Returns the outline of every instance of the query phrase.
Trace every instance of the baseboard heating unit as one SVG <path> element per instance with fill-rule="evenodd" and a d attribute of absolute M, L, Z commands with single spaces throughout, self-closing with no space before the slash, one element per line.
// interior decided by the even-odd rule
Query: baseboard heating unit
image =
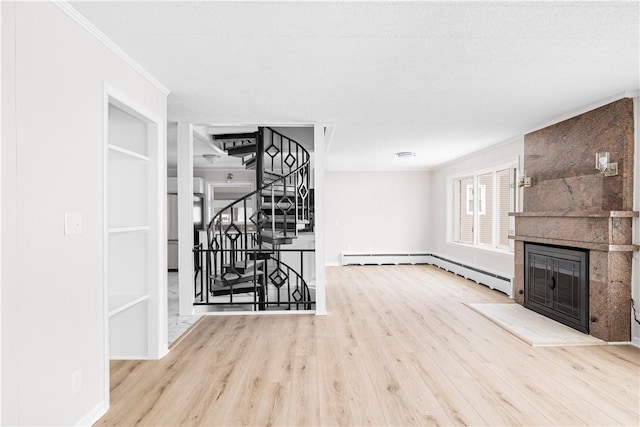
<path fill-rule="evenodd" d="M 389 264 L 393 265 L 404 264 L 428 264 L 428 258 L 430 254 L 423 253 L 413 254 L 408 253 L 406 254 L 348 254 L 344 253 L 342 256 L 342 265 L 380 265 Z"/>
<path fill-rule="evenodd" d="M 504 293 L 513 298 L 513 279 L 504 275 L 466 264 L 429 253 L 383 254 L 352 254 L 342 253 L 342 265 L 378 265 L 423 264 L 433 265 L 460 276 Z"/>

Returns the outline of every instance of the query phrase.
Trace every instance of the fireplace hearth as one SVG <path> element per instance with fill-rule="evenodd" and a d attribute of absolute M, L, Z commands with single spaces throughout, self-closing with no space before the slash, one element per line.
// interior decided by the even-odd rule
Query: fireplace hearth
<path fill-rule="evenodd" d="M 589 333 L 588 251 L 583 250 L 525 243 L 524 247 L 525 255 L 524 306 L 530 309 L 585 333 Z"/>

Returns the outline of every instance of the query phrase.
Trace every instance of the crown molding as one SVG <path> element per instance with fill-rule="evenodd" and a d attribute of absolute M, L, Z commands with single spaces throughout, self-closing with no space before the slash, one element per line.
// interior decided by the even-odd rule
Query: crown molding
<path fill-rule="evenodd" d="M 65 0 L 51 0 L 51 2 L 93 36 L 138 73 L 146 80 L 159 90 L 166 96 L 171 91 L 153 76 L 137 62 L 132 58 L 113 41 Z"/>
<path fill-rule="evenodd" d="M 522 143 L 524 139 L 523 135 L 519 135 L 487 146 L 469 153 L 453 159 L 447 161 L 430 169 L 436 171 L 453 165 L 466 160 L 471 159 L 478 156 L 485 152 L 490 151 L 514 144 Z"/>

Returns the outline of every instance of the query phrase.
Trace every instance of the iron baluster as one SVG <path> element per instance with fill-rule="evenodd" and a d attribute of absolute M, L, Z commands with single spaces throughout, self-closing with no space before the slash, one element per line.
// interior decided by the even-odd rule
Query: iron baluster
<path fill-rule="evenodd" d="M 285 202 L 287 202 L 287 210 L 286 210 L 282 212 L 283 222 L 283 226 L 284 236 L 288 238 L 288 215 L 290 208 L 288 202 L 289 201 L 287 191 L 288 193 L 288 189 L 289 184 L 285 178 L 285 182 L 283 186 L 283 194 L 281 199 L 283 208 L 285 206 Z"/>
<path fill-rule="evenodd" d="M 298 173 L 294 174 L 294 182 L 293 189 L 295 194 L 294 195 L 294 234 L 297 239 L 298 235 L 298 214 L 299 216 L 298 209 L 298 201 L 299 203 L 298 197 L 299 193 L 298 188 L 298 179 L 297 174 Z"/>
<path fill-rule="evenodd" d="M 275 238 L 275 190 L 274 192 L 275 188 L 273 185 L 271 188 L 271 227 L 273 238 Z"/>
<path fill-rule="evenodd" d="M 284 163 L 283 144 L 283 136 L 279 134 L 279 140 L 280 150 L 279 154 L 280 158 L 280 170 L 283 175 L 285 175 Z M 283 183 L 286 184 L 286 178 Z"/>
<path fill-rule="evenodd" d="M 204 257 L 204 253 L 202 244 L 200 244 L 200 249 L 199 256 L 201 272 L 200 273 L 200 295 L 201 301 L 202 301 L 204 289 L 204 276 L 206 273 L 206 268 L 203 267 Z"/>
<path fill-rule="evenodd" d="M 291 157 L 291 140 L 287 138 L 288 144 L 287 154 L 287 158 L 288 160 L 290 155 Z M 289 165 L 289 162 L 285 162 L 287 165 L 289 169 L 288 175 L 290 176 L 291 174 L 291 165 Z"/>
<path fill-rule="evenodd" d="M 248 247 L 248 241 L 247 224 L 248 226 L 247 219 L 247 199 L 243 199 L 243 212 L 244 234 L 244 240 L 243 238 L 244 244 L 243 253 L 245 254 L 245 258 L 244 260 L 245 268 L 247 265 L 247 261 L 248 257 L 246 255 L 246 250 Z"/>

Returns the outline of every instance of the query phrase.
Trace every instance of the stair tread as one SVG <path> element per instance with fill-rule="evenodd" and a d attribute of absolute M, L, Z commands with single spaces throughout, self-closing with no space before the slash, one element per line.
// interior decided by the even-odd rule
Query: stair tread
<path fill-rule="evenodd" d="M 310 221 L 308 220 L 295 219 L 295 215 L 287 215 L 286 220 L 286 222 L 290 222 L 293 223 L 295 222 L 299 224 L 309 224 Z M 276 222 L 284 222 L 285 220 L 285 216 L 281 214 L 277 214 L 273 216 L 268 213 L 266 213 L 267 217 L 268 217 L 269 221 L 273 218 L 274 218 Z"/>
<path fill-rule="evenodd" d="M 259 293 L 259 289 L 255 288 L 252 283 L 251 285 L 241 286 L 235 286 L 231 287 L 227 286 L 219 286 L 213 285 L 210 289 L 212 296 L 220 296 L 233 294 L 252 293 L 258 291 Z"/>
<path fill-rule="evenodd" d="M 252 282 L 244 282 L 239 285 L 233 286 L 234 290 L 237 291 L 249 292 L 249 291 L 253 292 L 254 286 Z M 209 287 L 211 288 L 209 289 L 216 290 L 228 290 L 232 287 L 230 286 L 221 285 L 219 284 L 215 283 Z M 254 287 L 257 288 L 261 285 L 258 285 Z"/>
<path fill-rule="evenodd" d="M 289 188 L 286 192 L 281 189 L 277 189 L 273 191 L 269 190 L 271 189 L 267 189 L 263 191 L 263 196 L 267 197 L 271 197 L 273 194 L 273 197 L 281 197 L 286 196 L 293 201 L 296 197 L 296 193 L 293 189 L 289 190 Z M 299 195 L 298 197 L 299 201 L 301 198 Z"/>
<path fill-rule="evenodd" d="M 303 224 L 285 223 L 276 223 L 275 225 L 275 229 L 278 230 L 285 230 L 285 229 L 291 233 L 292 233 L 296 230 L 301 231 L 307 226 Z"/>
<path fill-rule="evenodd" d="M 255 260 L 248 260 L 244 261 L 239 261 L 234 264 L 233 267 L 235 269 L 240 273 L 246 273 L 249 269 L 252 273 L 254 268 L 256 264 Z M 232 268 L 231 263 L 226 263 L 221 266 L 225 269 L 229 269 Z M 261 268 L 260 264 L 257 268 Z"/>
<path fill-rule="evenodd" d="M 261 236 L 263 240 L 268 243 L 277 244 L 288 244 L 292 243 L 292 242 L 295 237 L 291 232 L 286 235 L 281 231 L 276 231 L 275 233 L 270 230 L 266 230 L 261 232 Z"/>
<path fill-rule="evenodd" d="M 271 189 L 272 187 L 274 191 L 283 191 L 285 187 L 283 184 L 274 184 L 266 191 L 271 191 Z M 287 192 L 293 193 L 295 189 L 295 186 L 293 185 L 288 185 L 286 186 Z"/>
<path fill-rule="evenodd" d="M 273 249 L 269 248 L 253 247 L 247 249 L 247 257 L 253 260 L 255 256 L 255 258 L 261 261 L 270 259 L 270 258 L 274 253 Z"/>
<path fill-rule="evenodd" d="M 298 220 L 296 221 L 294 216 L 292 215 L 287 216 L 286 221 L 283 215 L 277 215 L 272 219 L 270 215 L 268 215 L 268 220 L 266 225 L 266 229 L 268 230 L 272 221 L 277 231 L 278 230 L 284 230 L 285 227 L 290 231 L 295 229 L 300 230 L 304 229 L 311 223 L 307 220 Z"/>
<path fill-rule="evenodd" d="M 273 254 L 273 252 L 272 252 L 260 251 L 262 252 L 250 253 L 249 256 L 250 258 L 254 258 L 254 257 L 259 260 L 266 260 L 270 259 Z"/>
<path fill-rule="evenodd" d="M 275 204 L 270 201 L 266 202 L 264 202 L 261 204 L 261 208 L 264 212 L 264 210 L 271 210 L 273 206 L 277 212 L 279 210 L 278 205 L 276 202 Z M 292 207 L 290 209 L 293 211 L 295 208 L 292 203 Z M 299 204 L 299 209 L 301 205 L 302 204 Z"/>
<path fill-rule="evenodd" d="M 269 235 L 267 236 L 276 237 L 290 237 L 288 238 L 295 237 L 290 234 L 288 234 L 285 236 L 284 232 L 280 231 L 277 231 L 277 230 L 274 232 L 270 230 L 263 230 L 261 233 L 262 236 Z"/>
<path fill-rule="evenodd" d="M 252 144 L 238 145 L 239 146 L 225 148 L 229 156 L 236 156 L 234 157 L 242 156 L 246 156 L 247 154 L 254 153 L 256 149 L 256 143 Z"/>
<path fill-rule="evenodd" d="M 212 135 L 214 140 L 244 140 L 249 139 L 256 138 L 258 134 L 258 132 L 252 132 L 248 133 L 234 133 L 224 134 Z"/>
<path fill-rule="evenodd" d="M 238 274 L 234 273 L 227 273 L 223 275 L 219 274 L 213 276 L 214 284 L 225 286 L 233 286 L 239 283 L 244 283 L 253 280 L 254 276 L 254 271 L 253 271 Z M 264 273 L 260 270 L 255 270 L 255 276 L 257 277 L 262 275 Z"/>

